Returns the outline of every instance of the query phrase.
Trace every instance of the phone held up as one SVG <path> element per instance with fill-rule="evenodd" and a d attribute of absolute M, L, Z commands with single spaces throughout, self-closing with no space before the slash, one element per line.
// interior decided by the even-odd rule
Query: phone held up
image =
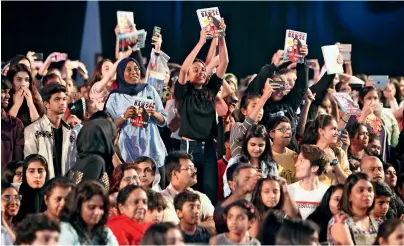
<path fill-rule="evenodd" d="M 157 26 L 155 26 L 153 30 L 153 36 L 157 36 L 158 37 L 161 33 L 161 28 Z"/>

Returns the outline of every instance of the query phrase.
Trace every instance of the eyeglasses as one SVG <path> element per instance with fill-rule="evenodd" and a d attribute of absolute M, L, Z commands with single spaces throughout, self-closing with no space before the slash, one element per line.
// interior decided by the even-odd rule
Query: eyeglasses
<path fill-rule="evenodd" d="M 188 166 L 190 167 L 180 169 L 180 170 L 189 171 L 195 171 L 196 173 L 197 169 L 195 166 Z"/>
<path fill-rule="evenodd" d="M 22 195 L 5 195 L 1 197 L 4 201 L 12 201 L 10 200 L 21 201 L 22 199 Z"/>
<path fill-rule="evenodd" d="M 283 127 L 276 129 L 276 130 L 283 132 L 281 133 L 285 133 L 289 131 L 292 131 L 292 128 L 290 127 Z"/>
<path fill-rule="evenodd" d="M 15 175 L 16 176 L 22 176 L 22 172 L 21 171 L 15 172 L 14 176 Z"/>
<path fill-rule="evenodd" d="M 124 177 L 123 180 L 124 181 L 129 183 L 130 182 L 132 181 L 130 180 L 139 181 L 139 176 L 127 176 L 129 177 Z"/>

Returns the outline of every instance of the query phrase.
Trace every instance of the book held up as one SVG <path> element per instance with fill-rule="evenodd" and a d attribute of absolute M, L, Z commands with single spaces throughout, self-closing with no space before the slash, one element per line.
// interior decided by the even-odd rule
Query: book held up
<path fill-rule="evenodd" d="M 119 51 L 125 51 L 129 49 L 130 46 L 133 49 L 145 48 L 145 42 L 147 34 L 146 30 L 137 30 L 134 21 L 134 16 L 133 12 L 121 11 L 117 11 L 117 20 L 119 28 L 118 40 L 119 42 Z"/>
<path fill-rule="evenodd" d="M 301 63 L 304 63 L 304 58 L 300 50 L 303 45 L 306 45 L 307 39 L 307 33 L 305 33 L 288 29 L 286 32 L 285 42 L 284 49 L 284 60 Z"/>
<path fill-rule="evenodd" d="M 338 57 L 340 52 L 339 49 L 338 45 L 326 45 L 328 46 L 323 46 L 321 47 L 325 64 L 326 66 L 327 73 L 328 75 L 333 74 L 342 73 L 344 72 L 342 64 L 338 63 Z"/>
<path fill-rule="evenodd" d="M 220 28 L 221 17 L 219 11 L 220 10 L 216 7 L 212 7 L 212 8 L 199 9 L 196 11 L 202 29 L 205 29 L 209 31 L 213 38 L 222 37 L 226 36 L 225 35 L 225 30 Z M 211 40 L 211 37 L 207 38 Z"/>
<path fill-rule="evenodd" d="M 343 110 L 344 114 L 349 115 L 360 115 L 361 113 L 361 111 L 358 104 L 352 99 L 348 93 L 338 92 L 337 93 L 333 93 L 332 95 L 336 100 L 341 109 Z"/>
<path fill-rule="evenodd" d="M 148 126 L 148 122 L 150 118 L 150 117 L 146 110 L 153 104 L 154 104 L 154 100 L 137 97 L 133 97 L 134 99 L 134 106 L 136 114 L 135 116 L 130 119 L 131 126 L 145 128 Z"/>

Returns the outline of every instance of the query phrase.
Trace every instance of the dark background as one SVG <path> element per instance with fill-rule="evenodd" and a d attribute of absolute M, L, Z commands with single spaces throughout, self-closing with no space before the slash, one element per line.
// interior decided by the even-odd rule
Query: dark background
<path fill-rule="evenodd" d="M 283 49 L 285 30 L 291 29 L 308 33 L 309 58 L 319 58 L 322 66 L 321 46 L 332 44 L 338 41 L 353 44 L 352 60 L 354 73 L 379 74 L 387 74 L 393 76 L 404 75 L 403 61 L 404 55 L 404 2 L 232 2 L 228 1 L 216 2 L 99 2 L 103 56 L 111 59 L 114 55 L 115 41 L 114 28 L 116 24 L 116 10 L 133 11 L 137 28 L 148 30 L 148 45 L 142 51 L 144 56 L 149 56 L 151 46 L 149 41 L 154 25 L 162 27 L 163 43 L 162 49 L 171 57 L 171 62 L 181 63 L 192 49 L 198 40 L 200 28 L 196 13 L 197 8 L 218 7 L 227 24 L 226 37 L 229 52 L 230 62 L 228 71 L 236 73 L 239 77 L 258 72 L 263 65 L 269 62 L 272 55 L 277 49 Z M 45 53 L 45 56 L 54 51 L 68 52 L 70 58 L 79 59 L 87 2 L 3 2 L 1 4 L 2 35 L 1 44 L 1 57 L 3 61 L 10 59 L 13 55 L 31 50 Z M 199 58 L 204 58 L 206 53 L 201 51 Z M 207 51 L 208 43 L 203 51 Z"/>

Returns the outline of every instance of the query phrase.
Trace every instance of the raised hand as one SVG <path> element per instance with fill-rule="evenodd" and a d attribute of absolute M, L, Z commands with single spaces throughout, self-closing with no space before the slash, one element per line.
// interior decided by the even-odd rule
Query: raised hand
<path fill-rule="evenodd" d="M 302 45 L 302 47 L 300 49 L 300 54 L 304 57 L 306 57 L 308 54 L 308 45 Z"/>
<path fill-rule="evenodd" d="M 153 36 L 152 39 L 152 46 L 153 44 L 156 51 L 160 51 L 161 50 L 162 40 L 162 35 L 160 34 L 156 34 L 159 36 Z"/>

